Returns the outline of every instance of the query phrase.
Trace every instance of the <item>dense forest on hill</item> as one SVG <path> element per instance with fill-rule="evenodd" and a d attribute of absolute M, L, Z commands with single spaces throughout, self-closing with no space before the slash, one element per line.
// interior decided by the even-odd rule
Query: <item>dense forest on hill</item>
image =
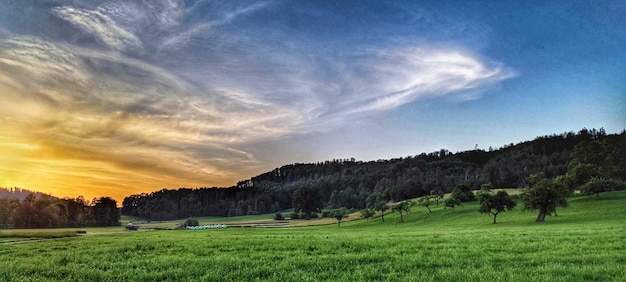
<path fill-rule="evenodd" d="M 61 199 L 53 196 L 18 188 L 0 188 L 0 228 L 44 228 L 67 227 L 115 226 L 119 224 L 120 214 L 116 201 L 108 197 L 104 197 L 93 199 L 91 203 L 87 202 L 83 197 L 78 197 L 74 199 L 68 198 Z"/>
<path fill-rule="evenodd" d="M 548 179 L 567 174 L 571 186 L 581 186 L 593 176 L 626 180 L 626 132 L 607 134 L 602 128 L 538 137 L 531 141 L 506 145 L 499 149 L 475 150 L 454 153 L 444 149 L 440 151 L 402 158 L 364 162 L 353 159 L 338 159 L 315 163 L 297 163 L 284 166 L 240 182 L 236 186 L 225 188 L 196 188 L 164 189 L 159 191 L 128 196 L 123 201 L 122 214 L 136 216 L 150 220 L 164 220 L 197 216 L 231 216 L 275 212 L 294 207 L 294 193 L 308 197 L 307 201 L 312 201 L 323 207 L 330 208 L 346 207 L 359 209 L 372 206 L 381 201 L 398 201 L 428 195 L 434 191 L 448 193 L 458 186 L 476 190 L 484 184 L 489 184 L 495 188 L 519 188 L 528 186 L 527 179 L 531 174 L 542 172 Z"/>

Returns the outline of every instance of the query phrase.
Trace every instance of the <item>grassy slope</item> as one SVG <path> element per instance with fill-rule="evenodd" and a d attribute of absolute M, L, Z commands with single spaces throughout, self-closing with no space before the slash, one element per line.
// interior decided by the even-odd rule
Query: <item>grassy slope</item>
<path fill-rule="evenodd" d="M 343 223 L 340 229 L 336 225 L 272 229 L 258 228 L 232 228 L 219 230 L 130 232 L 113 235 L 61 239 L 53 241 L 0 246 L 0 280 L 127 280 L 143 281 L 166 280 L 252 280 L 258 279 L 316 281 L 320 280 L 481 281 L 503 280 L 516 281 L 540 280 L 549 281 L 591 280 L 604 281 L 626 281 L 626 191 L 602 194 L 599 202 L 593 197 L 571 198 L 569 208 L 559 210 L 559 217 L 547 217 L 547 222 L 540 224 L 533 223 L 536 214 L 519 210 L 500 214 L 497 225 L 492 224 L 489 216 L 477 213 L 475 203 L 453 210 L 437 207 L 429 214 L 425 208 L 416 206 L 403 223 L 397 223 L 398 214 L 387 214 L 385 224 L 379 218 L 368 221 L 361 220 Z"/>

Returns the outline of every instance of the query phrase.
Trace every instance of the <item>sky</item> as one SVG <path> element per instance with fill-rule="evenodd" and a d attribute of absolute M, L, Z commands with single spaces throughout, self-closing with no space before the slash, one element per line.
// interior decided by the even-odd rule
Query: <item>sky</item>
<path fill-rule="evenodd" d="M 626 129 L 626 1 L 281 1 L 72 0 L 0 1 L 0 187 L 19 187 L 65 197 L 112 197 L 120 203 L 125 196 L 167 188 L 228 186 L 283 165 L 352 157 L 364 161 L 411 156 L 444 148 L 453 152 L 502 146 L 549 134 L 603 127 L 610 134 Z"/>

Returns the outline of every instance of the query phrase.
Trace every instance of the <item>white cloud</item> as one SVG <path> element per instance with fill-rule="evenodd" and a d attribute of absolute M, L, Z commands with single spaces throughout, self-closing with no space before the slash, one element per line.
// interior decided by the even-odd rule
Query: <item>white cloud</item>
<path fill-rule="evenodd" d="M 110 48 L 119 51 L 133 51 L 142 49 L 142 42 L 134 35 L 120 26 L 107 15 L 97 10 L 89 10 L 67 6 L 53 8 L 51 12 L 53 15 L 68 22 L 78 28 L 94 36 Z"/>

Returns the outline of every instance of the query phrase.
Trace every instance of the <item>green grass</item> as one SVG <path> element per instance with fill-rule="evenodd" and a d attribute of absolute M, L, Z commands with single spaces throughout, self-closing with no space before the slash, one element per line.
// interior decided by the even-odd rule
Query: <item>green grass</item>
<path fill-rule="evenodd" d="M 559 211 L 559 216 L 548 217 L 545 223 L 534 223 L 535 213 L 518 210 L 500 214 L 496 226 L 488 215 L 478 214 L 476 202 L 453 210 L 435 207 L 432 214 L 422 207 L 415 207 L 402 224 L 397 214 L 387 214 L 383 224 L 379 218 L 342 223 L 341 229 L 335 225 L 282 228 L 232 228 L 212 230 L 160 230 L 145 232 L 126 232 L 100 236 L 88 236 L 0 246 L 0 281 L 55 281 L 59 280 L 134 281 L 244 281 L 252 280 L 307 281 L 333 280 L 340 281 L 626 281 L 626 191 L 602 194 L 599 201 L 592 197 L 578 197 L 570 199 L 570 207 Z"/>

